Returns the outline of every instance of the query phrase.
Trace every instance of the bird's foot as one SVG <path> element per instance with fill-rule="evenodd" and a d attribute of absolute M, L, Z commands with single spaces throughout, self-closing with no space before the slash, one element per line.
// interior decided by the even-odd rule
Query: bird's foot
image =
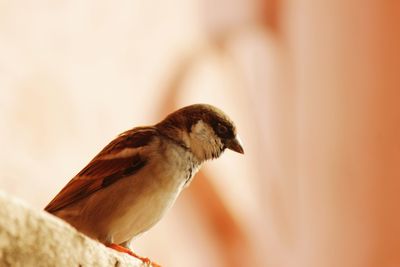
<path fill-rule="evenodd" d="M 122 246 L 118 245 L 114 243 L 111 243 L 106 246 L 117 251 L 121 252 L 126 253 L 140 260 L 144 263 L 149 266 L 156 267 L 162 267 L 158 264 L 153 262 L 148 258 L 139 256 L 129 249 Z"/>

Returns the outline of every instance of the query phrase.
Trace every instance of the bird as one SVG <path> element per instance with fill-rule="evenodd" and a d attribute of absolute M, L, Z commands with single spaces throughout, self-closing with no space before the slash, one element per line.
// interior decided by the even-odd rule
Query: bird
<path fill-rule="evenodd" d="M 148 259 L 135 254 L 130 249 L 131 242 L 138 236 L 147 231 L 159 221 L 172 206 L 183 189 L 187 187 L 204 162 L 218 158 L 227 149 L 243 154 L 245 153 L 234 123 L 223 111 L 216 107 L 208 104 L 193 104 L 177 110 L 168 115 L 161 121 L 153 125 L 136 127 L 120 134 L 106 146 L 75 176 L 64 187 L 51 201 L 44 210 L 62 219 L 84 234 L 102 243 L 108 247 L 131 255 L 138 258 L 144 262 L 159 266 Z"/>

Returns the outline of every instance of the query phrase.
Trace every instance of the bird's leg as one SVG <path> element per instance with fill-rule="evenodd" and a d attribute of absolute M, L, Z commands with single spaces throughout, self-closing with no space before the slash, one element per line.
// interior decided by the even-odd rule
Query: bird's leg
<path fill-rule="evenodd" d="M 107 244 L 106 246 L 117 251 L 121 252 L 126 253 L 140 260 L 144 263 L 153 267 L 161 267 L 161 266 L 153 262 L 148 258 L 139 256 L 129 249 L 114 243 L 109 243 L 111 244 Z"/>

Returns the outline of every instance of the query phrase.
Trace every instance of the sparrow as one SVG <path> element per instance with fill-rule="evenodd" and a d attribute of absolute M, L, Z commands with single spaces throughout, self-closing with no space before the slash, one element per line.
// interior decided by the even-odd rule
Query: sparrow
<path fill-rule="evenodd" d="M 193 177 L 205 161 L 217 158 L 227 149 L 244 154 L 243 148 L 234 123 L 223 111 L 211 105 L 205 104 L 194 104 L 180 109 L 170 114 L 160 122 L 152 126 L 137 127 L 120 134 L 93 158 L 54 198 L 45 208 L 46 211 L 66 221 L 79 231 L 113 249 L 127 253 L 138 258 L 147 263 L 152 263 L 149 259 L 138 256 L 129 249 L 131 241 L 148 230 L 157 223 L 172 206 L 183 189 L 189 185 Z"/>

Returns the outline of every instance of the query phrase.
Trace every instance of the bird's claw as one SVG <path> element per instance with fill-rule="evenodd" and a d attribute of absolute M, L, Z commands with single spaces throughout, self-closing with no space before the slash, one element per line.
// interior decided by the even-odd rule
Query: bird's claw
<path fill-rule="evenodd" d="M 136 255 L 131 255 L 139 259 L 145 264 L 148 266 L 155 267 L 160 267 L 162 266 L 156 263 L 151 261 L 149 258 L 141 257 L 135 254 Z"/>
<path fill-rule="evenodd" d="M 120 252 L 122 252 L 127 254 L 140 260 L 145 264 L 148 266 L 155 267 L 160 267 L 162 266 L 158 264 L 154 262 L 153 262 L 148 258 L 139 256 L 129 249 L 113 243 L 109 244 L 108 243 L 107 247 L 111 248 Z"/>

